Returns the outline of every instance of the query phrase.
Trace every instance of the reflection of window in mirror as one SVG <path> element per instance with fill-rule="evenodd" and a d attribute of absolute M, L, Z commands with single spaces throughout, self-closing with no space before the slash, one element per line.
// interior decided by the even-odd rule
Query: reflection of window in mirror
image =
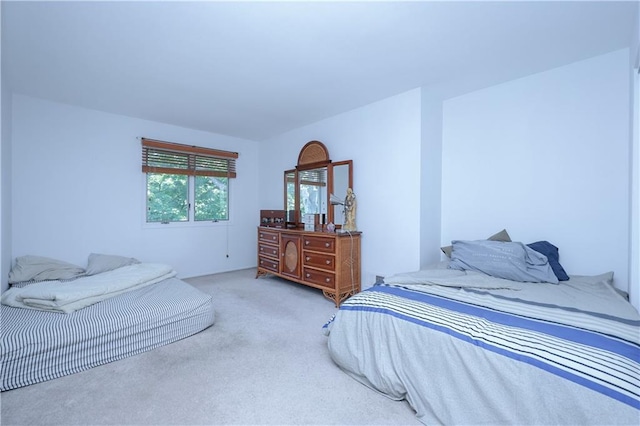
<path fill-rule="evenodd" d="M 327 187 L 326 168 L 304 170 L 299 172 L 300 208 L 301 215 L 310 214 L 321 214 L 326 213 Z"/>

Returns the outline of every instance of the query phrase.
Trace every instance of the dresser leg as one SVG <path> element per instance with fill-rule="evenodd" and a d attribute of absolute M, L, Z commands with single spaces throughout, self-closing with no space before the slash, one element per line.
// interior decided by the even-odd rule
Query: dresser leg
<path fill-rule="evenodd" d="M 356 293 L 356 291 L 350 291 L 342 293 L 331 292 L 326 290 L 323 290 L 323 295 L 334 302 L 337 308 L 339 308 L 340 304 L 349 297 Z"/>

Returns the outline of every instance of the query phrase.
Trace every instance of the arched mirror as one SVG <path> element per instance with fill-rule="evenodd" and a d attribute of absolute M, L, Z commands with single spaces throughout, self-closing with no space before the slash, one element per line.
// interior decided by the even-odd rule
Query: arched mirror
<path fill-rule="evenodd" d="M 301 149 L 296 168 L 284 172 L 284 201 L 288 228 L 302 228 L 304 215 L 313 214 L 318 216 L 320 225 L 332 223 L 339 228 L 344 220 L 342 205 L 332 205 L 331 200 L 332 193 L 339 199 L 343 200 L 349 187 L 353 188 L 353 174 L 352 159 L 333 163 L 330 159 L 326 146 L 318 141 L 310 141 Z"/>

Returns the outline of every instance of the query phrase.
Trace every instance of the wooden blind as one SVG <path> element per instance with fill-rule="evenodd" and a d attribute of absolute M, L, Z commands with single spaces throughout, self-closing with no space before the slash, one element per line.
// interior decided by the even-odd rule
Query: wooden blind
<path fill-rule="evenodd" d="M 322 169 L 305 170 L 299 172 L 299 180 L 300 184 L 308 185 L 313 186 L 326 186 L 326 180 L 327 182 L 326 173 L 326 168 L 320 168 Z"/>
<path fill-rule="evenodd" d="M 225 177 L 236 178 L 236 159 L 239 153 L 213 149 L 142 138 L 142 172 L 147 173 L 163 173 L 172 174 Z"/>

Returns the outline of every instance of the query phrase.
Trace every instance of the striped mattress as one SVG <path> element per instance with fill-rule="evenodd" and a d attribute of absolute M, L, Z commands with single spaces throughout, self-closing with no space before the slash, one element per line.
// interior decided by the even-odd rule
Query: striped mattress
<path fill-rule="evenodd" d="M 176 278 L 170 278 L 159 283 L 119 295 L 69 314 L 23 309 L 0 305 L 0 316 L 2 327 L 0 331 L 1 380 L 0 390 L 4 391 L 72 374 L 143 352 L 171 343 L 199 332 L 213 324 L 215 316 L 211 296 Z"/>
<path fill-rule="evenodd" d="M 518 284 L 509 288 L 501 288 L 504 283 L 497 283 L 494 289 L 476 288 L 464 282 L 457 288 L 449 282 L 438 286 L 435 279 L 428 284 L 383 284 L 372 287 L 344 302 L 334 320 L 328 324 L 330 353 L 335 362 L 354 378 L 394 399 L 407 399 L 421 421 L 427 424 L 640 424 L 640 318 L 635 310 L 606 283 L 574 281 L 557 285 Z"/>

